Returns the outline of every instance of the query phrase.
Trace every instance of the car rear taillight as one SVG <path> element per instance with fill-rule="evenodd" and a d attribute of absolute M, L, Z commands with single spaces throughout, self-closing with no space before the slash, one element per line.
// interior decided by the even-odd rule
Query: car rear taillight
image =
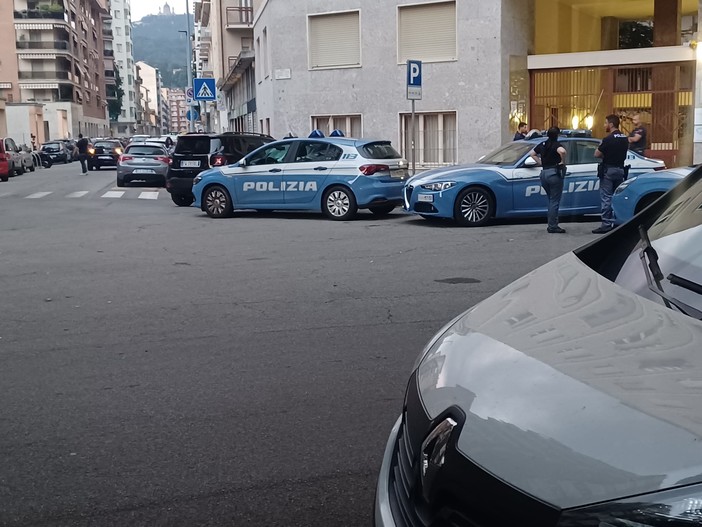
<path fill-rule="evenodd" d="M 134 159 L 134 157 L 130 155 L 121 155 L 118 160 L 118 163 L 122 163 L 126 161 L 129 161 Z"/>
<path fill-rule="evenodd" d="M 373 164 L 369 164 L 367 165 L 363 165 L 358 168 L 365 175 L 372 175 L 378 172 L 383 171 L 389 171 L 389 166 L 385 165 Z"/>
<path fill-rule="evenodd" d="M 227 162 L 227 158 L 222 155 L 216 154 L 210 157 L 210 166 L 214 167 L 217 166 L 222 166 L 226 164 Z"/>
<path fill-rule="evenodd" d="M 164 156 L 156 156 L 155 159 L 166 164 L 171 164 L 172 161 L 170 157 Z"/>

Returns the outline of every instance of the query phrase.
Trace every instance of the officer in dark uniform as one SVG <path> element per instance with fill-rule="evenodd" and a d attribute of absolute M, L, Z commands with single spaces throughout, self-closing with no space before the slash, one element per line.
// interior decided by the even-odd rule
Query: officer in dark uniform
<path fill-rule="evenodd" d="M 607 115 L 605 125 L 605 129 L 608 134 L 595 152 L 595 157 L 602 158 L 602 168 L 598 175 L 600 179 L 600 191 L 602 218 L 602 225 L 591 232 L 597 234 L 606 233 L 614 228 L 612 205 L 612 196 L 617 187 L 624 181 L 625 173 L 624 167 L 629 147 L 629 138 L 619 130 L 620 120 L 617 115 Z"/>
<path fill-rule="evenodd" d="M 632 120 L 634 125 L 634 129 L 629 136 L 628 140 L 630 145 L 630 150 L 631 150 L 643 156 L 647 145 L 647 131 L 640 121 L 640 114 L 634 115 Z"/>
<path fill-rule="evenodd" d="M 528 129 L 528 127 L 527 123 L 521 122 L 518 124 L 518 128 L 513 139 L 513 141 L 523 140 L 526 138 L 526 134 Z"/>

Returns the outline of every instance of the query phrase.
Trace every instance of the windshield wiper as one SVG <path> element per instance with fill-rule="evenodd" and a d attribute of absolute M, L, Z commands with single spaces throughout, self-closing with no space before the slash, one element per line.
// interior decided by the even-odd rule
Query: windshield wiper
<path fill-rule="evenodd" d="M 664 278 L 664 276 L 658 262 L 659 257 L 649 238 L 647 230 L 640 224 L 638 228 L 640 239 L 643 245 L 640 256 L 647 282 L 649 290 L 662 298 L 666 307 L 672 309 L 672 305 L 684 314 L 702 321 L 702 312 L 667 294 L 662 287 L 661 282 Z M 669 278 L 674 277 L 698 287 L 702 290 L 702 286 L 686 280 L 671 274 L 668 278 L 673 284 L 674 282 Z M 683 287 L 681 284 L 675 284 Z"/>
<path fill-rule="evenodd" d="M 667 280 L 672 284 L 696 293 L 702 295 L 702 285 L 672 273 L 668 275 Z"/>

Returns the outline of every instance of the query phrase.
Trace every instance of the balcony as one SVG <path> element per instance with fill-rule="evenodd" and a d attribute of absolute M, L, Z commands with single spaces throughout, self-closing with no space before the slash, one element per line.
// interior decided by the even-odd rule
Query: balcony
<path fill-rule="evenodd" d="M 104 41 L 105 40 L 113 40 L 113 30 L 111 29 L 103 29 L 102 33 Z"/>
<path fill-rule="evenodd" d="M 73 75 L 68 71 L 19 71 L 18 76 L 19 80 L 59 80 L 59 81 L 63 80 L 73 82 Z"/>
<path fill-rule="evenodd" d="M 251 28 L 253 21 L 253 7 L 226 7 L 226 28 L 230 29 Z"/>
<path fill-rule="evenodd" d="M 228 57 L 228 62 L 229 70 L 222 83 L 221 89 L 226 90 L 232 88 L 241 77 L 246 69 L 253 63 L 255 57 L 253 49 L 243 49 L 239 54 L 240 55 Z"/>
<path fill-rule="evenodd" d="M 14 19 L 42 19 L 65 20 L 65 11 L 63 7 L 59 6 L 51 9 L 37 9 L 14 11 Z"/>
<path fill-rule="evenodd" d="M 46 51 L 48 50 L 56 52 L 63 52 L 70 55 L 70 43 L 67 41 L 16 41 L 16 50 L 20 53 L 28 51 Z"/>
<path fill-rule="evenodd" d="M 110 49 L 111 50 L 108 50 L 107 49 L 103 51 L 104 57 L 114 57 L 114 50 Z"/>

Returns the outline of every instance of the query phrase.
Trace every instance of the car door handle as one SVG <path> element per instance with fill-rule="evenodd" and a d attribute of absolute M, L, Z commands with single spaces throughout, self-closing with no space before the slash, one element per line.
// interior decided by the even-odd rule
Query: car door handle
<path fill-rule="evenodd" d="M 329 167 L 319 166 L 314 168 L 315 171 L 321 171 L 329 169 L 327 168 Z"/>
<path fill-rule="evenodd" d="M 281 172 L 282 170 L 283 169 L 275 168 L 274 169 L 270 169 L 269 172 L 274 173 Z"/>

